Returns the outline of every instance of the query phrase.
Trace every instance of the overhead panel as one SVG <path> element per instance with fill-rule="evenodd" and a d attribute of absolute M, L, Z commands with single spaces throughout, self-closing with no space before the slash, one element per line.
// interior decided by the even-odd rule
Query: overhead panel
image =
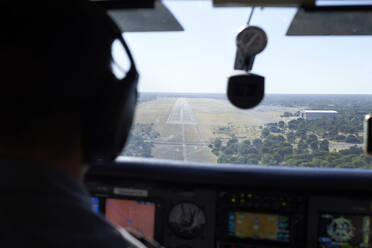
<path fill-rule="evenodd" d="M 184 30 L 182 26 L 175 17 L 164 4 L 159 1 L 155 1 L 154 8 L 149 9 L 145 8 L 139 9 L 112 9 L 108 11 L 109 14 L 118 25 L 123 32 L 147 32 L 170 31 L 182 31 Z"/>
<path fill-rule="evenodd" d="M 320 35 L 324 36 L 329 35 L 372 35 L 372 8 L 363 6 L 357 7 L 346 6 L 340 7 L 336 7 L 324 7 L 300 8 L 294 18 L 287 32 L 287 35 L 292 36 L 313 36 Z"/>

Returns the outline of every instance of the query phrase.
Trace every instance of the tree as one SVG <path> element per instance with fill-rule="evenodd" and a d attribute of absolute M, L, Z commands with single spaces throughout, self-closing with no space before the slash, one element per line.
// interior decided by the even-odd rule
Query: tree
<path fill-rule="evenodd" d="M 289 155 L 293 153 L 293 149 L 291 145 L 287 143 L 285 143 L 283 144 L 277 148 L 275 149 L 275 153 L 276 152 L 280 155 L 280 159 L 277 159 L 277 161 L 283 161 L 286 155 Z"/>
<path fill-rule="evenodd" d="M 250 145 L 246 143 L 242 142 L 239 146 L 239 150 L 238 153 L 242 155 L 247 154 L 248 154 L 249 148 L 250 150 Z"/>
<path fill-rule="evenodd" d="M 283 159 L 279 152 L 277 151 L 276 151 L 272 154 L 274 158 L 274 160 L 277 162 L 272 164 L 274 165 L 275 164 L 278 164 L 283 161 Z"/>
<path fill-rule="evenodd" d="M 259 163 L 259 159 L 251 158 L 247 159 L 246 165 L 247 164 L 254 165 L 258 165 Z"/>
<path fill-rule="evenodd" d="M 238 139 L 236 137 L 232 137 L 232 138 L 228 140 L 227 145 L 227 146 L 231 146 L 230 145 L 238 143 Z"/>
<path fill-rule="evenodd" d="M 319 149 L 318 142 L 319 141 L 312 141 L 314 142 L 310 143 L 310 146 L 313 152 L 317 151 Z"/>
<path fill-rule="evenodd" d="M 355 136 L 353 135 L 349 135 L 347 136 L 345 141 L 348 143 L 356 144 L 360 143 L 359 139 Z"/>
<path fill-rule="evenodd" d="M 283 128 L 281 129 L 285 128 L 285 122 L 283 121 L 279 121 L 278 124 L 279 128 Z"/>
<path fill-rule="evenodd" d="M 354 158 L 353 157 L 351 164 L 353 168 L 361 168 L 365 166 L 366 164 L 364 160 L 359 156 Z"/>
<path fill-rule="evenodd" d="M 292 130 L 296 130 L 297 128 L 296 121 L 294 120 L 292 120 L 288 122 L 288 128 Z"/>
<path fill-rule="evenodd" d="M 294 115 L 290 112 L 283 112 L 285 113 L 281 116 L 286 117 L 290 117 Z"/>
<path fill-rule="evenodd" d="M 310 144 L 316 141 L 318 141 L 318 139 L 316 135 L 312 134 L 311 134 L 307 136 L 307 143 Z"/>
<path fill-rule="evenodd" d="M 268 135 L 264 141 L 264 145 L 272 146 L 273 145 L 277 145 L 284 142 L 285 140 L 285 138 L 281 135 L 269 135 L 269 137 Z"/>
<path fill-rule="evenodd" d="M 217 161 L 219 163 L 231 163 L 233 161 L 233 157 L 230 155 L 228 154 L 224 154 L 220 156 Z"/>
<path fill-rule="evenodd" d="M 213 148 L 212 151 L 212 153 L 216 155 L 217 156 L 221 155 L 220 154 L 220 151 L 215 148 Z"/>
<path fill-rule="evenodd" d="M 224 146 L 222 150 L 224 154 L 231 155 L 234 153 L 232 146 L 226 146 L 225 148 Z"/>
<path fill-rule="evenodd" d="M 264 139 L 266 137 L 270 134 L 270 130 L 268 128 L 264 128 L 261 133 L 261 135 Z"/>
<path fill-rule="evenodd" d="M 271 154 L 263 154 L 262 158 L 261 159 L 261 163 L 264 165 L 277 165 L 278 163 L 275 159 L 275 157 Z"/>
<path fill-rule="evenodd" d="M 261 141 L 262 140 L 257 138 L 253 140 L 253 144 L 257 150 L 260 150 L 263 144 L 263 142 Z"/>
<path fill-rule="evenodd" d="M 346 138 L 344 135 L 337 135 L 335 139 L 336 141 L 340 142 L 344 142 Z"/>
<path fill-rule="evenodd" d="M 287 141 L 292 144 L 295 143 L 296 137 L 294 133 L 293 132 L 289 132 L 287 135 Z"/>
<path fill-rule="evenodd" d="M 133 128 L 132 127 L 131 135 L 127 143 L 125 150 L 121 153 L 126 156 L 145 157 L 152 157 L 151 153 L 152 153 L 153 144 L 151 140 L 158 137 L 160 134 L 153 130 L 154 123 L 149 124 L 137 123 L 139 124 L 135 124 Z"/>
<path fill-rule="evenodd" d="M 319 150 L 325 151 L 329 151 L 329 141 L 325 139 L 326 140 L 322 140 L 319 145 Z"/>
<path fill-rule="evenodd" d="M 310 163 L 312 163 L 312 167 L 319 167 L 324 168 L 329 167 L 329 162 L 325 160 L 318 158 L 313 158 L 312 162 Z"/>
<path fill-rule="evenodd" d="M 263 154 L 266 153 L 271 153 L 272 151 L 272 147 L 267 145 L 263 145 L 260 152 Z"/>
<path fill-rule="evenodd" d="M 238 156 L 237 161 L 239 164 L 246 164 L 247 162 L 247 158 L 244 156 Z"/>
<path fill-rule="evenodd" d="M 329 131 L 329 135 L 331 136 L 335 136 L 334 137 L 338 135 L 338 132 L 336 128 L 331 128 Z"/>
<path fill-rule="evenodd" d="M 300 130 L 296 130 L 295 135 L 297 137 L 301 138 L 302 139 L 306 139 L 306 130 L 302 129 L 298 129 Z"/>
<path fill-rule="evenodd" d="M 270 132 L 275 133 L 279 133 L 281 130 L 277 127 L 275 126 L 273 126 L 269 128 Z"/>
<path fill-rule="evenodd" d="M 261 158 L 260 157 L 258 154 L 250 154 L 246 155 L 247 162 L 245 163 L 249 164 L 253 164 L 258 165 Z"/>
<path fill-rule="evenodd" d="M 348 149 L 342 150 L 339 153 L 343 155 L 359 155 L 363 154 L 363 149 L 356 146 L 354 146 Z"/>
<path fill-rule="evenodd" d="M 252 147 L 252 149 L 251 147 L 248 151 L 248 154 L 259 154 L 258 150 Z"/>
<path fill-rule="evenodd" d="M 215 148 L 220 149 L 222 144 L 222 143 L 221 139 L 217 138 L 214 140 L 214 144 L 213 144 Z"/>
<path fill-rule="evenodd" d="M 308 144 L 302 139 L 301 139 L 298 144 L 298 149 L 302 151 L 303 151 L 307 150 L 308 146 Z"/>

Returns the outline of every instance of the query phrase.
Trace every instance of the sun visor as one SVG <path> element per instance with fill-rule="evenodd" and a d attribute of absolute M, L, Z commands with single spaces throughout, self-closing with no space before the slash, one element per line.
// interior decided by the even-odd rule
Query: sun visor
<path fill-rule="evenodd" d="M 169 10 L 166 6 L 159 1 L 156 1 L 154 8 L 150 9 L 128 9 L 120 10 L 118 9 L 108 10 L 108 13 L 111 17 L 117 24 L 123 32 L 148 32 L 171 31 L 184 31 L 182 26 L 175 17 Z"/>
<path fill-rule="evenodd" d="M 292 36 L 314 36 L 319 35 L 323 36 L 332 35 L 372 35 L 372 8 L 366 7 L 313 7 L 315 8 L 308 9 L 300 8 L 294 18 L 287 32 L 287 35 Z"/>

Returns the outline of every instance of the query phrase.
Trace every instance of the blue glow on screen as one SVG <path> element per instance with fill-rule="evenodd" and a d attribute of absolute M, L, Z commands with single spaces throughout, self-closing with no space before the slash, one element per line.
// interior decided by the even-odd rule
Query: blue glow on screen
<path fill-rule="evenodd" d="M 97 213 L 101 212 L 99 210 L 99 199 L 96 197 L 92 197 L 91 199 L 92 207 L 93 211 Z"/>

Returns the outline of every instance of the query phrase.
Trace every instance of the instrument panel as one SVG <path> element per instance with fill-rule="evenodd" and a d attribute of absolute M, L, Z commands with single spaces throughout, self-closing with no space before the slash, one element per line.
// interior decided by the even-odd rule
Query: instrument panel
<path fill-rule="evenodd" d="M 209 183 L 204 185 L 193 182 L 173 182 L 157 180 L 149 180 L 140 176 L 136 179 L 134 173 L 122 174 L 113 176 L 109 174 L 90 177 L 86 182 L 87 186 L 92 195 L 92 200 L 95 211 L 101 212 L 109 221 L 149 240 L 155 240 L 165 247 L 176 248 L 244 248 L 317 247 L 321 248 L 372 247 L 372 198 L 369 194 L 333 192 L 326 188 L 322 191 L 299 190 L 285 190 L 281 187 L 258 188 L 253 185 L 248 188 L 246 184 L 239 187 L 235 185 L 227 186 Z"/>
<path fill-rule="evenodd" d="M 184 188 L 172 189 L 151 184 L 126 181 L 125 183 L 116 182 L 112 184 L 88 184 L 88 188 L 98 205 L 99 212 L 105 215 L 108 220 L 114 224 L 119 225 L 136 234 L 144 235 L 146 238 L 155 240 L 166 247 L 182 248 L 183 247 L 214 247 L 215 205 L 210 203 L 216 202 L 216 193 L 211 190 L 201 190 Z M 116 211 L 116 215 L 111 213 Z"/>
<path fill-rule="evenodd" d="M 308 196 L 278 192 L 264 192 L 244 190 L 232 190 L 222 191 L 190 189 L 165 189 L 135 182 L 136 187 L 130 187 L 131 181 L 124 184 L 117 183 L 110 185 L 88 184 L 97 210 L 103 213 L 110 222 L 123 227 L 132 232 L 143 235 L 150 240 L 155 240 L 161 243 L 166 247 L 215 247 L 219 248 L 314 247 L 371 247 L 372 203 L 370 199 L 318 196 Z"/>

